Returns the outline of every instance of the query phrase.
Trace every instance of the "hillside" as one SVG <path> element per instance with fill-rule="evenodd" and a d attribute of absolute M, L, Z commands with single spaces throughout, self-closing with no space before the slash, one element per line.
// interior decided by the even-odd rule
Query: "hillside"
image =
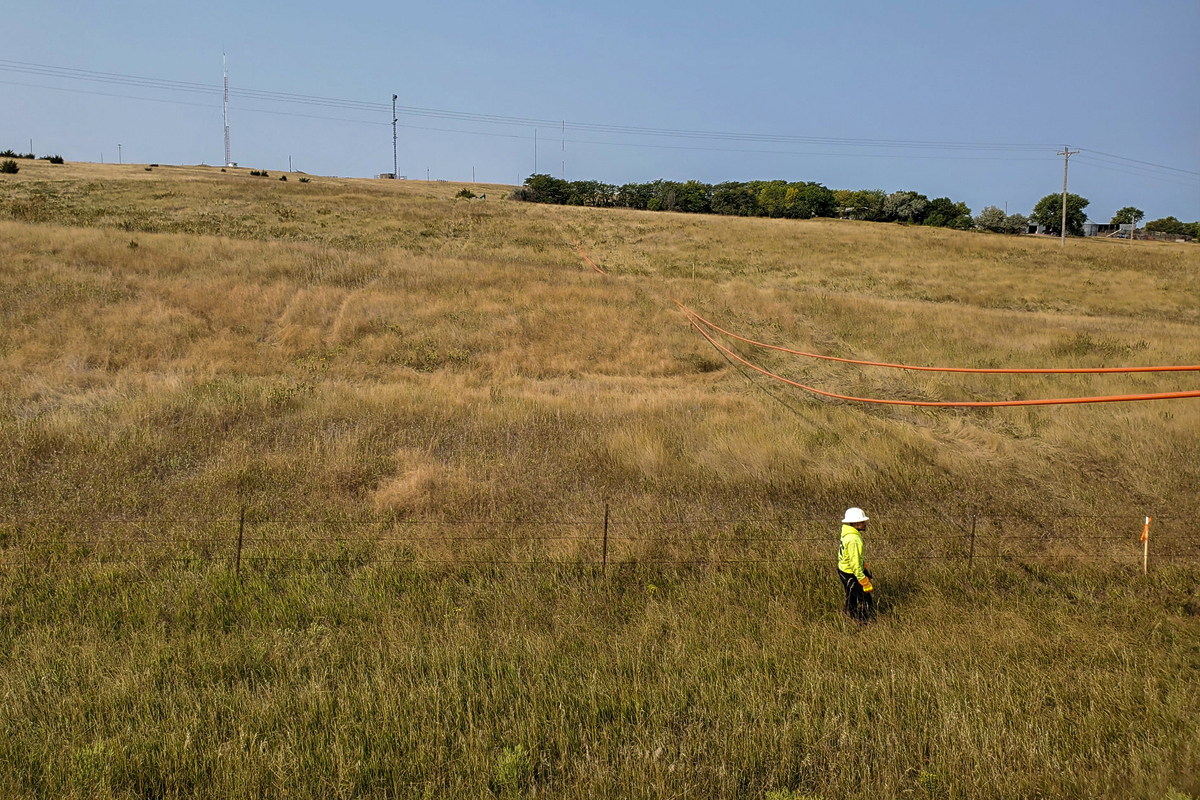
<path fill-rule="evenodd" d="M 674 299 L 729 330 L 776 345 L 851 359 L 963 367 L 1076 367 L 1191 364 L 1200 360 L 1200 249 L 1175 245 L 1043 240 L 826 220 L 786 221 L 534 206 L 504 200 L 504 187 L 472 187 L 487 200 L 455 200 L 458 184 L 251 176 L 243 169 L 33 164 L 0 183 L 3 426 L 11 447 L 2 467 L 19 494 L 0 502 L 56 516 L 154 510 L 181 516 L 249 508 L 284 516 L 390 514 L 410 518 L 525 522 L 576 516 L 594 521 L 608 501 L 627 519 L 831 517 L 847 504 L 861 504 L 898 526 L 949 516 L 1018 518 L 1035 530 L 1049 518 L 1101 518 L 1136 534 L 1143 513 L 1182 523 L 1200 513 L 1200 401 L 964 410 L 875 406 L 827 400 L 769 380 L 726 358 L 689 325 Z M 857 396 L 922 400 L 998 400 L 1176 391 L 1197 388 L 1196 374 L 1005 376 L 911 373 L 825 362 L 742 348 L 756 363 L 823 390 Z"/>
<path fill-rule="evenodd" d="M 468 187 L 488 199 L 454 199 L 463 185 L 268 175 L 206 167 L 33 164 L 0 178 L 0 705 L 0 794 L 9 797 L 698 797 L 788 800 L 846 797 L 1122 797 L 1185 800 L 1200 793 L 1200 536 L 1200 399 L 982 409 L 882 406 L 825 398 L 771 380 L 715 350 L 675 302 L 734 332 L 781 347 L 858 360 L 967 367 L 1080 367 L 1200 363 L 1200 247 L 1019 238 L 827 220 L 779 221 L 534 206 L 503 199 L 506 187 Z M 914 374 L 728 344 L 757 364 L 821 390 L 878 399 L 993 400 L 1195 390 L 1198 373 L 1067 375 Z M 845 619 L 832 564 L 839 516 L 847 505 L 866 507 L 879 617 L 862 628 Z M 1148 575 L 1137 538 L 1145 515 L 1154 515 Z"/>

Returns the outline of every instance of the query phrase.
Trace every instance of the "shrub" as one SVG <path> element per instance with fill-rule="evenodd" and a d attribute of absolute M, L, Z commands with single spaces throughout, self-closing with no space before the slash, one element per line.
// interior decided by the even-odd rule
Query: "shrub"
<path fill-rule="evenodd" d="M 457 198 L 473 199 L 477 196 L 468 188 L 464 188 L 458 192 L 455 196 Z"/>
<path fill-rule="evenodd" d="M 309 183 L 310 179 L 306 177 L 301 177 L 299 180 L 300 183 Z"/>
<path fill-rule="evenodd" d="M 11 159 L 9 159 L 0 163 L 0 173 L 9 174 L 15 174 L 19 172 L 19 168 L 15 161 Z"/>
<path fill-rule="evenodd" d="M 288 179 L 286 175 L 281 175 L 279 179 L 281 181 L 285 181 L 285 183 Z"/>
<path fill-rule="evenodd" d="M 50 156 L 48 155 L 40 157 L 40 160 L 45 160 L 52 164 L 63 164 L 65 159 L 60 155 L 56 155 Z"/>

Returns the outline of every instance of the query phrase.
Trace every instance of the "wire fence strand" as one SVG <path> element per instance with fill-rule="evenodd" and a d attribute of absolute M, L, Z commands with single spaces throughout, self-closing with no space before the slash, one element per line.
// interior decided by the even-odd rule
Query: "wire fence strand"
<path fill-rule="evenodd" d="M 242 513 L 222 517 L 113 515 L 92 517 L 25 515 L 0 517 L 0 565 L 49 563 L 63 560 L 80 563 L 163 564 L 229 561 L 248 568 L 269 564 L 303 564 L 314 568 L 363 564 L 416 564 L 551 567 L 593 565 L 603 569 L 608 563 L 741 565 L 830 563 L 839 545 L 840 525 L 824 517 L 798 516 L 699 518 L 663 520 L 613 517 L 512 520 L 484 519 L 468 520 L 277 517 Z M 1148 552 L 1157 561 L 1200 563 L 1200 544 L 1173 519 L 1157 519 L 1147 549 L 1140 543 L 1141 518 L 1106 515 L 1080 515 L 1069 518 L 975 514 L 956 518 L 942 515 L 877 517 L 865 537 L 871 561 L 993 563 L 1008 560 L 1071 560 L 1089 563 L 1140 564 Z"/>

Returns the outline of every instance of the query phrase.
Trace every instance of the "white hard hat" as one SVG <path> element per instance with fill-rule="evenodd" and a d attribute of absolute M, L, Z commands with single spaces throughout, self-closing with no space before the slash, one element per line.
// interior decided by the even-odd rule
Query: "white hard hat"
<path fill-rule="evenodd" d="M 856 507 L 847 508 L 842 523 L 851 524 L 865 522 L 869 519 L 861 508 Z"/>

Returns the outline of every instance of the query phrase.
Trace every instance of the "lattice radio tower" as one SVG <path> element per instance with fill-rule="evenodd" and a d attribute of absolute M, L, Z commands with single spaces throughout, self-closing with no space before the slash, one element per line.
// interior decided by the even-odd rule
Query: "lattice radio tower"
<path fill-rule="evenodd" d="M 224 132 L 225 162 L 226 166 L 232 166 L 230 150 L 229 117 L 228 116 L 228 79 L 227 58 L 223 51 L 224 89 Z"/>

